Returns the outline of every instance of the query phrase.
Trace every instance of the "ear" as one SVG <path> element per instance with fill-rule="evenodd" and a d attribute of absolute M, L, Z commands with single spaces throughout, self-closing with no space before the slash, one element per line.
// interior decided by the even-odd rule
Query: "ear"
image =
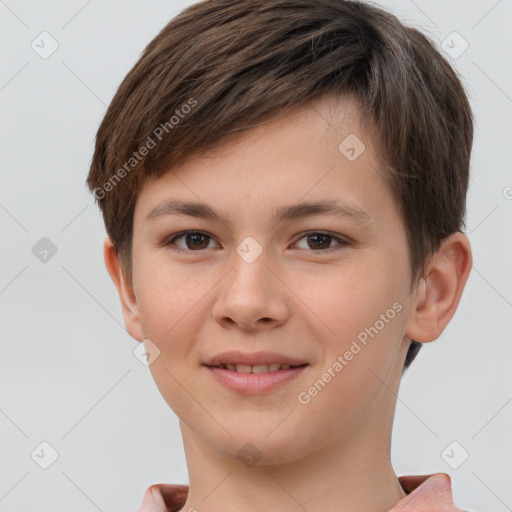
<path fill-rule="evenodd" d="M 472 266 L 472 255 L 471 248 L 468 238 L 462 233 L 458 232 L 449 236 L 444 240 L 436 254 L 432 257 L 427 276 L 422 280 L 415 290 L 413 297 L 412 307 L 405 333 L 408 338 L 420 342 L 431 342 L 439 337 L 455 313 Z"/>
<path fill-rule="evenodd" d="M 130 335 L 137 341 L 142 341 L 144 338 L 140 325 L 137 300 L 134 290 L 124 274 L 117 252 L 110 238 L 107 236 L 104 242 L 104 259 L 107 270 L 113 282 L 117 289 L 120 298 L 125 326 Z"/>

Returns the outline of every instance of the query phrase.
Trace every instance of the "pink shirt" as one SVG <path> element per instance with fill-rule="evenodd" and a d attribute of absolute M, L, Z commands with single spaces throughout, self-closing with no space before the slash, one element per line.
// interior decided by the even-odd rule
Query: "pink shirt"
<path fill-rule="evenodd" d="M 456 507 L 453 501 L 450 475 L 443 473 L 438 473 L 430 475 L 419 475 L 398 477 L 399 482 L 407 496 L 400 500 L 389 512 L 467 512 Z M 141 506 L 137 512 L 177 512 L 181 510 L 185 503 L 188 492 L 188 485 L 157 484 L 149 487 L 144 495 Z"/>

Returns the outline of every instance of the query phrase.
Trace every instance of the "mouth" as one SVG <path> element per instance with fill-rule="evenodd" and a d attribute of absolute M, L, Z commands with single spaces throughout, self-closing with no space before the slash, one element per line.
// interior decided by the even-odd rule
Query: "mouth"
<path fill-rule="evenodd" d="M 299 368 L 304 367 L 309 365 L 306 363 L 295 365 L 275 363 L 270 364 L 259 364 L 255 365 L 241 364 L 230 364 L 208 365 L 204 365 L 210 368 L 216 368 L 226 370 L 233 372 L 248 374 L 250 373 L 257 374 L 269 373 L 276 372 L 282 370 L 287 370 Z"/>
<path fill-rule="evenodd" d="M 280 387 L 297 379 L 306 371 L 310 364 L 303 359 L 299 359 L 293 356 L 267 351 L 250 352 L 236 351 L 227 351 L 219 354 L 203 362 L 202 366 L 206 369 L 215 382 L 238 394 L 251 395 L 259 395 L 269 393 Z"/>
<path fill-rule="evenodd" d="M 286 388 L 286 384 L 290 384 L 304 373 L 310 365 L 306 363 L 296 365 L 275 363 L 250 365 L 245 364 L 225 363 L 227 364 L 203 365 L 215 382 L 224 388 L 241 395 L 264 395 L 270 393 L 279 388 Z"/>

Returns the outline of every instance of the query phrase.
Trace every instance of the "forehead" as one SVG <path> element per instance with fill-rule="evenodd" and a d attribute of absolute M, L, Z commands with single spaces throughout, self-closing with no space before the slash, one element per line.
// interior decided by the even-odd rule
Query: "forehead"
<path fill-rule="evenodd" d="M 328 200 L 355 204 L 374 217 L 383 217 L 383 209 L 390 206 L 391 193 L 385 181 L 382 166 L 377 157 L 373 143 L 361 122 L 358 103 L 348 98 L 323 97 L 276 116 L 258 125 L 229 136 L 217 147 L 185 160 L 143 187 L 137 201 L 136 212 L 145 218 L 164 201 L 182 200 L 206 203 L 216 210 L 230 210 L 229 214 L 242 218 L 249 211 L 261 213 L 263 209 L 275 217 L 275 211 L 294 202 Z"/>
<path fill-rule="evenodd" d="M 352 133 L 358 137 L 372 153 L 372 157 L 376 159 L 375 148 L 372 129 L 373 125 L 362 117 L 358 101 L 350 96 L 337 96 L 330 94 L 310 100 L 303 104 L 286 109 L 282 109 L 277 113 L 271 114 L 265 119 L 254 125 L 248 125 L 241 129 L 226 136 L 219 145 L 213 149 L 206 149 L 194 157 L 210 159 L 224 158 L 240 150 L 244 143 L 248 141 L 252 144 L 257 140 L 262 144 L 266 140 L 278 150 L 277 141 L 288 139 L 293 145 L 293 138 L 296 137 L 297 145 L 295 152 L 300 151 L 300 135 L 305 134 L 313 140 L 321 140 L 324 144 L 321 149 L 326 149 L 333 143 L 341 142 L 346 135 Z"/>

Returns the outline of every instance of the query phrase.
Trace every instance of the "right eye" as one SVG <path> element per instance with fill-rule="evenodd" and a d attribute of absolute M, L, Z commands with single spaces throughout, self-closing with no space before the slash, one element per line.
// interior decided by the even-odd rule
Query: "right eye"
<path fill-rule="evenodd" d="M 211 236 L 205 233 L 197 231 L 191 231 L 189 230 L 174 234 L 165 242 L 165 246 L 171 250 L 177 252 L 197 252 L 208 247 L 208 243 L 205 244 L 205 239 L 213 240 Z M 183 238 L 184 239 L 185 247 L 181 247 L 176 244 L 176 241 Z"/>

